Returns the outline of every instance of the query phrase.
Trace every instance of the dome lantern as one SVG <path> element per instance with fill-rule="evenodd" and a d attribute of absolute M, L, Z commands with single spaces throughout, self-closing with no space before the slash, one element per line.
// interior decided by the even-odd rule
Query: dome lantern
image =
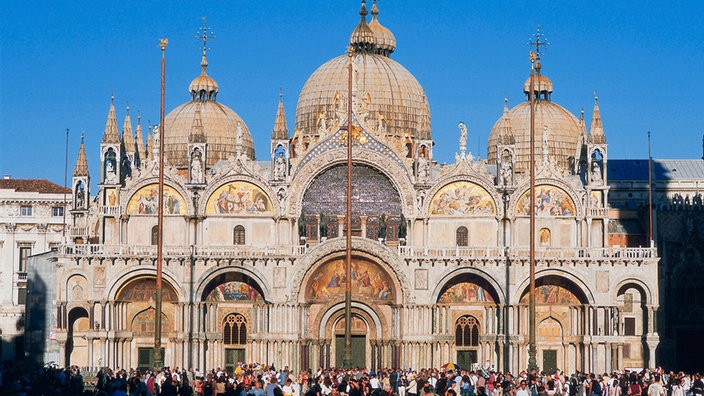
<path fill-rule="evenodd" d="M 388 57 L 396 49 L 396 39 L 392 32 L 381 24 L 378 20 L 379 9 L 377 7 L 377 1 L 374 0 L 372 10 L 371 8 L 372 19 L 368 26 L 374 34 L 374 38 L 376 47 L 376 53 Z"/>
<path fill-rule="evenodd" d="M 359 12 L 361 19 L 359 24 L 353 31 L 350 37 L 350 44 L 353 48 L 355 53 L 373 53 L 376 48 L 375 34 L 370 28 L 366 21 L 366 17 L 368 13 L 366 9 L 366 1 L 363 0 L 361 8 Z"/>

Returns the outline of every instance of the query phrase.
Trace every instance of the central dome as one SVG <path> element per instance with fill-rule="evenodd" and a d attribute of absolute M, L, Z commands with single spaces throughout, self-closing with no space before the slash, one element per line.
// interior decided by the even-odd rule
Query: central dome
<path fill-rule="evenodd" d="M 374 119 L 385 119 L 386 136 L 396 140 L 397 147 L 404 147 L 407 139 L 431 139 L 429 105 L 423 88 L 409 71 L 389 57 L 395 48 L 395 39 L 392 33 L 378 22 L 376 4 L 373 10 L 374 17 L 373 24 L 366 24 L 367 12 L 363 1 L 360 23 L 350 36 L 350 43 L 354 49 L 355 77 L 354 90 L 365 96 L 368 92 L 370 116 Z M 348 55 L 342 55 L 327 62 L 318 68 L 307 81 L 300 94 L 297 107 L 295 126 L 297 133 L 314 136 L 318 134 L 317 127 L 321 114 L 334 114 L 336 94 L 346 98 L 348 89 Z"/>

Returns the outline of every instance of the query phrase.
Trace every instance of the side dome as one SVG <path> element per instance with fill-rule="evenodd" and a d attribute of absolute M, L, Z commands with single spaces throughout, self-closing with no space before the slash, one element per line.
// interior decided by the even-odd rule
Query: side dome
<path fill-rule="evenodd" d="M 201 64 L 202 74 L 194 79 L 189 86 L 191 101 L 178 106 L 165 117 L 164 126 L 164 152 L 167 163 L 180 169 L 187 168 L 189 160 L 187 146 L 194 131 L 195 125 L 198 125 L 200 137 L 207 145 L 207 154 L 206 167 L 210 169 L 217 161 L 226 159 L 231 155 L 235 155 L 239 151 L 254 160 L 254 145 L 250 132 L 241 117 L 228 107 L 216 101 L 216 97 L 219 90 L 218 84 L 206 72 L 207 62 L 204 54 Z"/>
<path fill-rule="evenodd" d="M 361 21 L 350 37 L 350 43 L 354 50 L 355 75 L 354 90 L 362 95 L 369 94 L 369 109 L 371 117 L 384 119 L 386 128 L 386 136 L 396 140 L 397 147 L 404 147 L 408 139 L 431 139 L 430 126 L 430 112 L 426 95 L 421 85 L 411 73 L 400 64 L 388 57 L 395 47 L 395 39 L 390 31 L 378 37 L 370 28 L 365 19 L 367 13 L 363 3 Z M 299 98 L 296 111 L 295 130 L 302 135 L 318 136 L 317 125 L 322 114 L 335 114 L 335 95 L 345 97 L 348 89 L 348 55 L 342 55 L 327 62 L 318 68 L 309 78 L 302 89 Z"/>
<path fill-rule="evenodd" d="M 541 161 L 543 142 L 543 130 L 547 125 L 548 155 L 550 161 L 565 169 L 569 169 L 572 165 L 582 132 L 578 118 L 560 105 L 551 101 L 552 83 L 549 78 L 541 75 L 539 81 L 534 81 L 534 94 L 541 99 L 536 102 L 534 151 L 535 149 L 536 163 Z M 508 111 L 511 130 L 515 139 L 516 151 L 516 172 L 529 172 L 530 156 L 530 79 L 525 84 L 524 90 L 527 100 Z M 487 160 L 491 164 L 497 164 L 497 146 L 502 140 L 502 134 L 506 133 L 504 115 L 494 125 L 489 136 Z"/>

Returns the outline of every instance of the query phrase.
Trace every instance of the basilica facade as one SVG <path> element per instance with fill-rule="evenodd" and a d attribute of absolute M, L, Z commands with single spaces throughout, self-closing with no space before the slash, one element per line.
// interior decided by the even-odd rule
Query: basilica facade
<path fill-rule="evenodd" d="M 139 118 L 134 128 L 128 111 L 120 129 L 114 104 L 110 104 L 100 150 L 101 168 L 89 171 L 82 142 L 73 175 L 69 242 L 59 248 L 56 258 L 55 340 L 61 365 L 150 367 L 156 315 L 161 315 L 166 366 L 200 368 L 231 367 L 239 361 L 267 363 L 295 369 L 341 366 L 345 330 L 344 289 L 352 285 L 352 338 L 354 366 L 376 369 L 384 367 L 437 367 L 449 361 L 518 372 L 528 364 L 530 212 L 535 210 L 537 362 L 545 370 L 604 372 L 623 367 L 653 367 L 659 339 L 654 317 L 658 307 L 658 253 L 651 243 L 629 248 L 612 235 L 608 174 L 608 146 L 597 99 L 590 125 L 552 100 L 553 84 L 544 73 L 524 85 L 525 101 L 512 108 L 497 109 L 497 122 L 490 132 L 487 160 L 476 159 L 466 148 L 466 126 L 458 125 L 459 149 L 453 164 L 439 165 L 433 158 L 434 141 L 428 100 L 419 81 L 392 57 L 397 42 L 392 32 L 381 24 L 375 3 L 369 17 L 363 1 L 360 22 L 349 37 L 351 52 L 324 63 L 310 76 L 299 95 L 293 132 L 289 132 L 281 100 L 276 112 L 269 153 L 255 157 L 252 135 L 240 115 L 216 99 L 220 87 L 207 73 L 207 53 L 202 53 L 200 74 L 191 83 L 184 104 L 168 112 L 162 129 L 143 131 Z M 157 213 L 160 199 L 163 212 L 163 310 L 155 311 Z M 352 214 L 350 230 L 346 227 L 347 135 L 352 133 Z M 158 156 L 161 142 L 165 159 L 163 196 L 158 193 Z M 530 157 L 531 97 L 535 100 L 535 156 Z M 345 273 L 346 233 L 352 236 L 351 279 Z M 536 173 L 535 198 L 530 195 L 529 168 L 533 165 Z M 91 177 L 97 178 L 98 191 L 91 192 Z"/>

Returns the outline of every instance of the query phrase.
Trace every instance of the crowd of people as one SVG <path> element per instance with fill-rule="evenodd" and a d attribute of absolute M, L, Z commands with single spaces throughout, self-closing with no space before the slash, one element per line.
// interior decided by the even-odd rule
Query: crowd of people
<path fill-rule="evenodd" d="M 576 372 L 570 375 L 557 371 L 553 373 L 522 371 L 516 375 L 488 370 L 468 370 L 455 367 L 415 370 L 381 370 L 377 372 L 361 369 L 335 369 L 294 372 L 285 367 L 278 370 L 270 366 L 255 364 L 238 364 L 232 372 L 218 368 L 202 373 L 195 369 L 133 370 L 103 368 L 86 384 L 79 368 L 74 366 L 64 369 L 48 366 L 36 367 L 32 369 L 16 367 L 6 363 L 0 367 L 0 383 L 6 394 L 14 395 L 169 396 L 704 396 L 704 382 L 699 374 L 667 373 L 660 369 L 636 372 L 622 371 L 601 375 Z"/>

